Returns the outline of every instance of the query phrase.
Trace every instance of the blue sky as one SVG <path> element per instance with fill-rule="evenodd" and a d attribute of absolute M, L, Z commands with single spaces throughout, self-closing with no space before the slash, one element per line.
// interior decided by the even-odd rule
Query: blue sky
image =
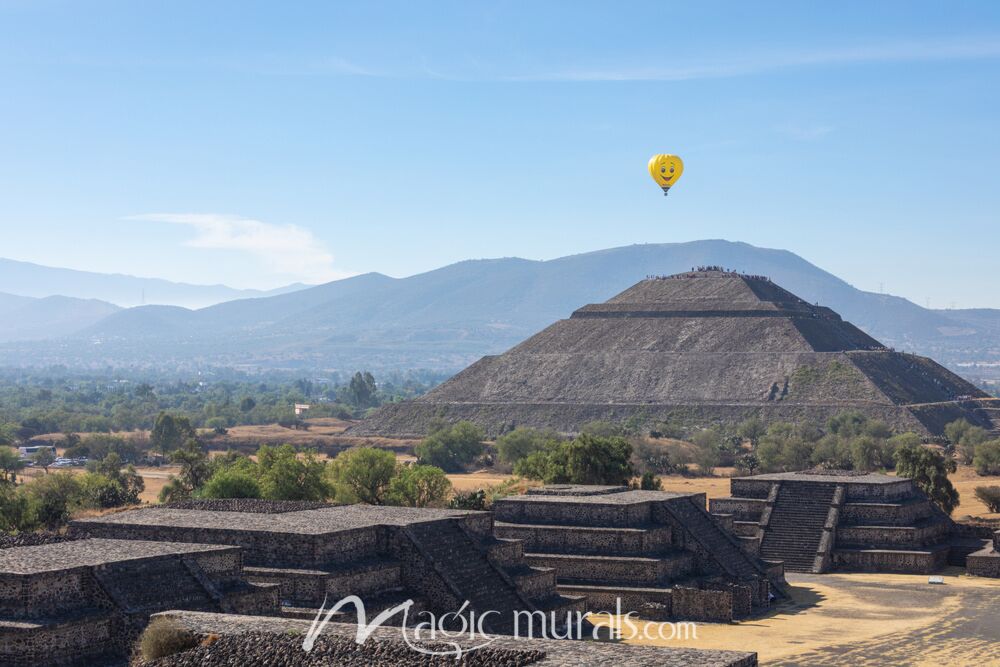
<path fill-rule="evenodd" d="M 1000 3 L 863 2 L 645 3 L 467 2 L 445 3 L 64 2 L 0 1 L 0 256 L 74 268 L 267 288 L 295 280 L 314 282 L 372 270 L 402 277 L 466 258 L 512 256 L 542 259 L 625 244 L 723 238 L 791 250 L 863 289 L 888 291 L 934 307 L 1000 306 L 996 262 L 1000 239 Z M 645 173 L 646 160 L 654 152 L 676 152 L 686 159 L 686 175 L 666 200 Z"/>

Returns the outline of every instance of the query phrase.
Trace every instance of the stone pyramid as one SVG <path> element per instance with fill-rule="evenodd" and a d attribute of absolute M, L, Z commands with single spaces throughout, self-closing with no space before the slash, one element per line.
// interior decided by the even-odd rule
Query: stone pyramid
<path fill-rule="evenodd" d="M 604 303 L 586 305 L 501 355 L 484 357 L 429 393 L 413 401 L 386 406 L 351 432 L 410 437 L 424 434 L 432 419 L 472 420 L 493 437 L 517 426 L 550 428 L 571 434 L 592 420 L 670 420 L 692 427 L 738 422 L 755 414 L 766 422 L 810 420 L 820 423 L 841 411 L 856 410 L 900 428 L 928 435 L 940 434 L 945 424 L 961 416 L 993 430 L 1000 424 L 1000 402 L 928 358 L 892 351 L 827 308 L 807 303 L 764 277 L 711 269 L 643 280 Z"/>

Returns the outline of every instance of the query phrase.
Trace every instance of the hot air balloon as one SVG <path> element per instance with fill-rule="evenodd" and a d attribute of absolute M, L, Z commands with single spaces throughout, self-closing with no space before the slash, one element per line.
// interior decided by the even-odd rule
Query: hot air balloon
<path fill-rule="evenodd" d="M 648 165 L 649 172 L 654 181 L 662 188 L 665 196 L 667 195 L 670 188 L 678 181 L 682 174 L 684 169 L 683 163 L 679 156 L 669 154 L 657 154 L 650 159 Z"/>

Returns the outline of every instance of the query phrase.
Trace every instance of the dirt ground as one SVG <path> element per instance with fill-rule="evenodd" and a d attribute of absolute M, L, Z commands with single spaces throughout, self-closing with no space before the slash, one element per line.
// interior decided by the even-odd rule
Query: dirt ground
<path fill-rule="evenodd" d="M 966 515 L 977 517 L 1000 519 L 1000 513 L 990 513 L 984 504 L 975 497 L 975 488 L 979 486 L 1000 486 L 1000 476 L 991 476 L 985 477 L 979 476 L 971 466 L 959 466 L 958 470 L 949 477 L 953 484 L 960 494 L 960 504 L 953 514 L 953 518 L 959 519 Z"/>
<path fill-rule="evenodd" d="M 883 667 L 887 665 L 977 667 L 1000 664 L 1000 615 L 996 614 L 1000 588 L 1000 580 L 964 576 L 959 568 L 950 568 L 944 575 L 945 585 L 930 585 L 925 575 L 862 574 L 788 574 L 792 600 L 779 603 L 764 617 L 731 624 L 698 623 L 696 637 L 668 640 L 626 639 L 626 643 L 757 651 L 761 665 L 782 667 L 822 665 L 832 667 Z M 658 624 L 653 625 L 645 635 L 658 637 Z M 606 619 L 595 620 L 606 625 Z"/>

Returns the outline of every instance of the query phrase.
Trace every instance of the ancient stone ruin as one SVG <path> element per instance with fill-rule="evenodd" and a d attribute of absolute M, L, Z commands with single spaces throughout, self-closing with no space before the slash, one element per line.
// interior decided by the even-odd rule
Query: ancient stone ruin
<path fill-rule="evenodd" d="M 153 613 L 173 609 L 188 609 L 243 614 L 277 614 L 279 603 L 276 587 L 247 584 L 243 579 L 241 550 L 237 547 L 168 542 L 104 539 L 86 539 L 0 550 L 0 665 L 31 666 L 50 664 L 98 664 L 101 659 L 127 656 L 132 644 Z"/>
<path fill-rule="evenodd" d="M 781 564 L 768 564 L 741 549 L 740 543 L 705 510 L 705 494 L 679 494 L 611 487 L 554 485 L 530 490 L 527 495 L 498 499 L 494 507 L 496 536 L 523 541 L 528 565 L 553 570 L 561 594 L 585 597 L 590 610 L 614 610 L 620 599 L 623 610 L 661 618 L 728 622 L 767 609 L 771 594 L 780 595 L 784 584 Z"/>
<path fill-rule="evenodd" d="M 978 576 L 1000 578 L 1000 531 L 996 531 L 993 535 L 992 542 L 983 548 L 968 555 L 966 559 L 968 573 Z"/>
<path fill-rule="evenodd" d="M 583 307 L 501 355 L 485 357 L 419 399 L 385 406 L 369 419 L 351 428 L 351 433 L 414 437 L 424 435 L 434 418 L 474 421 L 493 437 L 518 426 L 542 427 L 572 434 L 592 420 L 622 421 L 633 417 L 653 423 L 661 419 L 697 428 L 710 424 L 734 424 L 754 415 L 767 421 L 812 421 L 818 424 L 845 410 L 856 410 L 903 430 L 939 435 L 946 424 L 961 417 L 992 430 L 1000 426 L 1000 402 L 928 358 L 891 351 L 828 308 L 807 303 L 766 278 L 716 270 L 706 270 L 644 280 L 606 302 Z"/>
<path fill-rule="evenodd" d="M 954 523 L 940 510 L 908 479 L 879 474 L 829 470 L 766 474 L 731 479 L 731 497 L 710 500 L 710 509 L 715 516 L 730 521 L 746 550 L 765 559 L 783 561 L 786 570 L 817 573 L 838 570 L 920 573 L 935 572 L 950 563 L 963 565 L 968 549 L 965 541 L 954 536 Z"/>
<path fill-rule="evenodd" d="M 489 618 L 488 630 L 508 634 L 513 631 L 516 611 L 540 611 L 560 624 L 571 613 L 584 610 L 584 598 L 559 595 L 552 572 L 527 565 L 520 542 L 496 539 L 492 534 L 492 514 L 481 512 L 356 505 L 290 511 L 248 512 L 235 500 L 231 511 L 222 511 L 218 502 L 211 503 L 213 510 L 153 507 L 75 521 L 74 525 L 92 535 L 128 539 L 235 545 L 243 548 L 246 578 L 254 583 L 274 583 L 280 587 L 284 615 L 312 619 L 325 598 L 332 603 L 351 594 L 361 597 L 370 616 L 412 598 L 410 623 L 422 609 L 443 613 L 457 611 L 466 599 L 475 613 L 494 610 L 500 613 Z M 346 609 L 337 619 L 353 619 L 353 608 Z"/>

